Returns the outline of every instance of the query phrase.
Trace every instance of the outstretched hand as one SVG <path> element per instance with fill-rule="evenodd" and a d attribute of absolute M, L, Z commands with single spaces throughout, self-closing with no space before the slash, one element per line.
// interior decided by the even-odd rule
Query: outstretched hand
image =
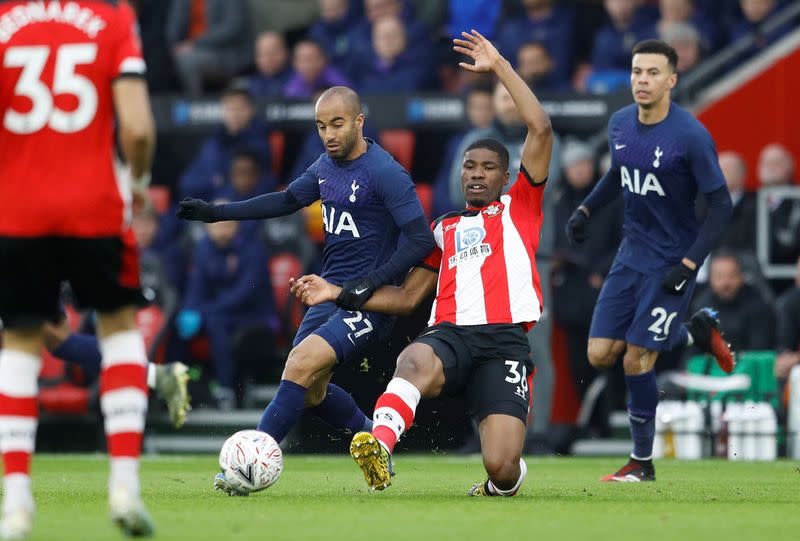
<path fill-rule="evenodd" d="M 475 63 L 460 62 L 459 66 L 469 71 L 479 73 L 483 73 L 492 71 L 497 63 L 503 58 L 493 44 L 486 38 L 476 30 L 472 29 L 471 33 L 463 32 L 460 34 L 466 39 L 453 39 L 453 51 L 469 56 Z"/>
<path fill-rule="evenodd" d="M 188 220 L 202 221 L 208 223 L 215 222 L 220 220 L 218 206 L 200 199 L 192 198 L 185 198 L 179 202 L 179 207 L 176 212 L 176 216 L 181 219 Z"/>
<path fill-rule="evenodd" d="M 309 275 L 305 275 L 296 280 L 293 277 L 289 279 L 290 286 L 290 292 L 299 300 L 308 306 L 313 306 L 335 300 L 339 293 L 338 288 L 319 276 L 313 274 Z"/>

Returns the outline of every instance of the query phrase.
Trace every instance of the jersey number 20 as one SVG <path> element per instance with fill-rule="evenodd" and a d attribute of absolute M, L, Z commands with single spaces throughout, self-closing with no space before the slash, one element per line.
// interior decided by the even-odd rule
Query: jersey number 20
<path fill-rule="evenodd" d="M 47 125 L 55 131 L 63 133 L 73 133 L 84 129 L 92 122 L 97 110 L 98 98 L 96 89 L 91 80 L 74 72 L 77 65 L 94 63 L 97 53 L 97 44 L 91 43 L 61 45 L 55 53 L 55 66 L 52 89 L 42 82 L 41 77 L 51 52 L 50 47 L 44 46 L 20 46 L 8 48 L 4 56 L 3 63 L 4 68 L 23 68 L 14 90 L 15 95 L 25 96 L 32 101 L 32 107 L 28 112 L 22 113 L 10 109 L 6 111 L 3 119 L 4 127 L 11 132 L 24 135 L 34 133 L 42 129 Z M 71 94 L 77 98 L 78 104 L 76 109 L 68 112 L 55 107 L 54 95 Z"/>

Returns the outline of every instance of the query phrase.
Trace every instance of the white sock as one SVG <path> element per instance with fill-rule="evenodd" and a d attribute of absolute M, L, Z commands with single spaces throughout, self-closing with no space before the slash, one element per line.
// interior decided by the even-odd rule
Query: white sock
<path fill-rule="evenodd" d="M 140 492 L 139 473 L 139 460 L 134 458 L 121 457 L 110 460 L 110 466 L 109 489 L 120 486 L 124 487 L 134 495 L 138 497 Z"/>
<path fill-rule="evenodd" d="M 123 486 L 135 496 L 139 496 L 138 464 L 147 408 L 147 362 L 144 341 L 138 331 L 126 331 L 116 333 L 101 340 L 102 362 L 100 403 L 104 415 L 105 429 L 110 458 L 110 471 L 109 488 Z"/>
<path fill-rule="evenodd" d="M 372 433 L 385 449 L 391 454 L 398 439 L 411 426 L 415 412 L 421 398 L 420 391 L 411 383 L 404 379 L 395 377 L 388 384 L 385 392 L 381 395 L 376 403 L 373 415 L 373 426 Z"/>
<path fill-rule="evenodd" d="M 149 389 L 156 390 L 156 380 L 157 372 L 155 363 L 147 362 L 147 385 Z"/>
<path fill-rule="evenodd" d="M 509 497 L 515 495 L 521 487 L 527 475 L 527 466 L 524 459 L 520 458 L 520 476 L 515 485 L 511 489 L 505 490 L 498 489 L 489 479 L 488 484 L 489 491 L 497 495 Z"/>
<path fill-rule="evenodd" d="M 34 508 L 34 504 L 31 487 L 31 480 L 30 476 L 23 474 L 11 474 L 3 477 L 3 504 L 2 508 L 3 514 L 9 513 L 21 507 L 33 512 Z"/>
<path fill-rule="evenodd" d="M 41 366 L 41 358 L 22 351 L 3 348 L 0 352 L 0 453 L 4 467 L 2 512 L 6 513 L 22 506 L 33 512 L 33 503 L 29 468 L 35 445 L 35 439 L 38 422 L 38 409 L 36 401 L 38 393 L 38 376 Z"/>

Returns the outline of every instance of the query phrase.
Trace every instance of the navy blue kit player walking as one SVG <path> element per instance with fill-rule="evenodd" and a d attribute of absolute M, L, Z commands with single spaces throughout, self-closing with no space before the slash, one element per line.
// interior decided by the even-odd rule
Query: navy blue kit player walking
<path fill-rule="evenodd" d="M 634 482 L 655 480 L 652 452 L 655 429 L 655 413 L 659 398 L 654 368 L 659 353 L 680 346 L 693 344 L 713 355 L 724 371 L 732 372 L 734 363 L 732 353 L 719 331 L 719 322 L 713 309 L 702 309 L 683 324 L 695 285 L 696 272 L 721 234 L 731 215 L 731 199 L 719 166 L 714 142 L 703 126 L 689 113 L 671 101 L 670 92 L 677 82 L 675 50 L 664 42 L 650 39 L 637 44 L 633 51 L 631 82 L 635 103 L 616 112 L 609 121 L 608 135 L 612 164 L 609 171 L 571 217 L 567 225 L 567 234 L 572 243 L 581 242 L 589 234 L 592 213 L 612 201 L 622 188 L 624 203 L 624 237 L 612 268 L 604 284 L 596 305 L 589 335 L 588 359 L 598 369 L 610 367 L 624 350 L 624 373 L 629 396 L 628 409 L 634 447 L 629 463 L 615 473 L 604 477 L 604 481 Z M 695 215 L 695 201 L 701 191 L 708 201 L 709 212 L 701 225 Z"/>
<path fill-rule="evenodd" d="M 205 221 L 261 219 L 290 214 L 321 199 L 325 236 L 322 274 L 329 282 L 342 285 L 342 290 L 335 302 L 327 302 L 309 309 L 301 324 L 288 357 L 277 394 L 265 411 L 257 428 L 280 442 L 296 423 L 304 410 L 309 409 L 334 427 L 357 432 L 371 429 L 372 423 L 347 392 L 329 382 L 335 365 L 362 351 L 369 343 L 387 338 L 394 320 L 391 316 L 359 310 L 377 288 L 387 284 L 397 285 L 413 265 L 433 250 L 434 241 L 409 174 L 379 145 L 363 136 L 364 119 L 358 94 L 346 87 L 333 87 L 321 95 L 315 107 L 316 125 L 327 151 L 284 191 L 264 195 L 242 202 L 214 205 L 198 199 L 185 199 L 179 204 L 178 217 Z M 215 480 L 216 487 L 232 495 L 237 495 L 220 473 Z"/>

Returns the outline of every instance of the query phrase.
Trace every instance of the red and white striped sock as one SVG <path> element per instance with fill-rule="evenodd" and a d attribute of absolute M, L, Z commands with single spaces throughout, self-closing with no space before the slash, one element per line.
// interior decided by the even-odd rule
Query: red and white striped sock
<path fill-rule="evenodd" d="M 3 489 L 3 513 L 9 513 L 19 507 L 24 507 L 32 512 L 33 506 L 30 477 L 30 469 L 31 457 L 34 451 L 36 431 L 38 422 L 38 375 L 41 368 L 41 359 L 31 354 L 15 350 L 3 349 L 0 353 L 0 450 L 4 466 Z"/>
<path fill-rule="evenodd" d="M 421 398 L 420 391 L 412 384 L 406 380 L 395 377 L 388 384 L 386 390 L 377 400 L 373 416 L 373 426 L 372 433 L 375 437 L 387 450 L 391 454 L 399 438 L 412 424 L 416 408 Z"/>
<path fill-rule="evenodd" d="M 100 402 L 104 417 L 106 436 L 111 465 L 109 484 L 111 488 L 122 486 L 131 492 L 134 496 L 139 496 L 139 480 L 138 469 L 147 408 L 147 360 L 144 341 L 138 331 L 127 331 L 114 334 L 101 340 L 102 366 L 100 381 Z"/>

